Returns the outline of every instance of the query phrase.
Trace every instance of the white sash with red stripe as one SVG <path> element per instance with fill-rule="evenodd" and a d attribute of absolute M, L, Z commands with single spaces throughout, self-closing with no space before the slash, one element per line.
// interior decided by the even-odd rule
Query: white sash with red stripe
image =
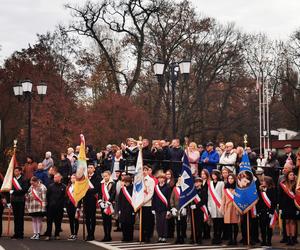
<path fill-rule="evenodd" d="M 206 206 L 204 205 L 200 207 L 202 208 L 201 209 L 204 215 L 204 222 L 206 222 L 209 218 L 208 210 Z"/>
<path fill-rule="evenodd" d="M 132 198 L 129 193 L 126 187 L 124 185 L 121 189 L 123 194 L 127 200 L 131 205 L 133 205 L 132 202 Z"/>
<path fill-rule="evenodd" d="M 266 205 L 270 210 L 271 207 L 271 202 L 266 193 L 267 192 L 262 191 L 261 194 L 263 200 Z"/>
<path fill-rule="evenodd" d="M 215 189 L 212 183 L 214 181 L 210 181 L 208 184 L 208 188 L 212 198 L 214 202 L 219 209 L 221 208 L 221 200 L 219 196 L 215 191 Z"/>
<path fill-rule="evenodd" d="M 67 194 L 70 200 L 74 206 L 76 206 L 76 202 L 74 198 L 73 191 L 74 191 L 73 184 L 67 189 Z"/>
<path fill-rule="evenodd" d="M 257 216 L 257 212 L 255 204 L 251 209 L 251 217 L 254 218 Z"/>
<path fill-rule="evenodd" d="M 167 208 L 168 206 L 168 202 L 166 198 L 162 192 L 161 191 L 158 185 L 158 183 L 155 187 L 155 189 L 154 189 L 156 193 L 159 198 L 164 204 Z"/>
<path fill-rule="evenodd" d="M 36 191 L 33 187 L 31 191 L 33 196 L 35 200 L 39 202 L 42 207 L 43 202 L 42 201 L 42 200 L 38 195 L 37 191 Z"/>
<path fill-rule="evenodd" d="M 12 179 L 12 183 L 15 189 L 18 191 L 22 190 L 22 188 L 17 179 L 15 177 Z"/>
<path fill-rule="evenodd" d="M 180 197 L 180 188 L 176 186 L 175 188 L 174 186 L 174 190 L 176 198 L 179 199 Z"/>
<path fill-rule="evenodd" d="M 284 191 L 291 199 L 295 199 L 295 194 L 287 188 L 287 186 L 282 182 L 280 182 L 280 185 Z"/>
<path fill-rule="evenodd" d="M 278 215 L 277 211 L 275 210 L 273 215 L 270 221 L 270 227 L 273 228 L 275 227 L 273 226 L 275 226 L 279 216 Z"/>
<path fill-rule="evenodd" d="M 198 204 L 201 200 L 198 194 L 197 194 L 194 199 L 195 200 L 193 200 L 195 204 Z"/>
<path fill-rule="evenodd" d="M 89 181 L 89 189 L 94 189 L 94 185 L 92 184 L 90 180 Z"/>
<path fill-rule="evenodd" d="M 225 194 L 230 200 L 232 203 L 234 200 L 234 196 L 230 190 L 231 189 L 225 188 L 224 191 Z"/>
<path fill-rule="evenodd" d="M 102 182 L 101 187 L 103 200 L 106 202 L 109 202 L 110 196 L 108 191 L 107 186 L 104 182 L 103 184 Z M 111 215 L 113 213 L 113 209 L 112 204 L 110 204 L 104 209 L 104 213 L 108 215 Z"/>

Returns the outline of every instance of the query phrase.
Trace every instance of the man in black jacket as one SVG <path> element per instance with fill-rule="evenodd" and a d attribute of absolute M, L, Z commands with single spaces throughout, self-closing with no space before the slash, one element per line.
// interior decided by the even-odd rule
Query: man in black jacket
<path fill-rule="evenodd" d="M 84 198 L 83 199 L 83 204 L 86 221 L 87 235 L 86 241 L 90 241 L 94 240 L 94 235 L 96 223 L 96 206 L 98 199 L 98 194 L 100 186 L 100 177 L 94 173 L 95 171 L 95 166 L 91 163 L 90 163 L 87 168 L 89 180 L 89 188 Z"/>
<path fill-rule="evenodd" d="M 14 234 L 11 239 L 23 239 L 24 231 L 24 219 L 25 197 L 26 192 L 27 194 L 28 187 L 27 180 L 23 177 L 21 173 L 22 171 L 21 167 L 16 167 L 14 170 L 14 176 L 12 182 L 12 189 L 10 192 L 11 195 L 10 198 L 13 211 L 14 219 Z"/>
<path fill-rule="evenodd" d="M 61 225 L 63 217 L 63 211 L 65 199 L 66 190 L 66 186 L 62 183 L 62 177 L 60 173 L 56 173 L 54 176 L 54 183 L 50 184 L 48 187 L 46 196 L 47 200 L 47 229 L 45 235 L 46 236 L 45 240 L 50 240 L 50 239 L 52 232 L 52 227 L 53 221 L 55 224 L 55 239 L 59 239 L 59 234 L 61 230 Z"/>
<path fill-rule="evenodd" d="M 295 154 L 292 151 L 292 145 L 290 144 L 286 144 L 284 147 L 284 154 L 280 156 L 278 160 L 279 160 L 280 166 L 283 168 L 286 162 L 289 161 L 290 161 L 291 164 L 293 164 L 293 166 L 296 166 L 296 158 L 297 158 Z"/>
<path fill-rule="evenodd" d="M 172 143 L 172 147 L 170 150 L 171 168 L 174 174 L 174 176 L 176 179 L 178 178 L 182 168 L 182 159 L 184 154 L 184 150 L 181 148 L 180 144 L 179 139 L 173 139 Z"/>

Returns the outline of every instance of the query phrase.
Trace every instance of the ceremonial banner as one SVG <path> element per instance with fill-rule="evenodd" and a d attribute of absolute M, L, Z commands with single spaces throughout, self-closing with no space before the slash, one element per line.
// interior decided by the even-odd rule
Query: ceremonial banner
<path fill-rule="evenodd" d="M 184 154 L 181 174 L 180 181 L 180 190 L 179 207 L 179 211 L 181 210 L 192 201 L 196 198 L 197 194 L 196 190 L 194 186 L 194 182 L 188 158 L 186 154 Z"/>
<path fill-rule="evenodd" d="M 73 196 L 76 203 L 77 203 L 84 197 L 86 193 L 89 188 L 89 180 L 87 174 L 87 167 L 86 156 L 85 149 L 86 151 L 85 144 L 85 140 L 83 134 L 81 134 L 80 137 L 80 149 L 78 157 L 78 165 L 76 173 L 76 180 L 74 186 L 74 191 Z"/>
<path fill-rule="evenodd" d="M 136 211 L 143 205 L 144 199 L 144 182 L 143 169 L 143 165 L 142 150 L 139 150 L 136 167 L 135 173 L 133 186 L 132 201 L 132 205 L 135 211 Z"/>
<path fill-rule="evenodd" d="M 1 192 L 8 192 L 12 189 L 13 173 L 14 169 L 17 165 L 16 157 L 15 152 L 14 153 L 11 159 L 7 170 L 4 178 L 3 183 L 1 187 Z"/>
<path fill-rule="evenodd" d="M 258 195 L 254 177 L 252 171 L 250 163 L 247 152 L 245 150 L 242 157 L 242 161 L 240 165 L 240 171 L 237 177 L 238 181 L 237 180 L 237 185 L 234 194 L 234 203 L 239 211 L 240 213 L 244 214 L 248 212 L 256 203 L 258 200 Z"/>

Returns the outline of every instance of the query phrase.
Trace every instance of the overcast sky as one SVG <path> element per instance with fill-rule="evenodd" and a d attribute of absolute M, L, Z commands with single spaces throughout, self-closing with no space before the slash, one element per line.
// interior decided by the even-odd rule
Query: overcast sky
<path fill-rule="evenodd" d="M 300 17 L 299 13 L 300 7 L 300 0 L 204 0 L 191 0 L 198 12 L 205 16 L 211 16 L 215 18 L 220 22 L 235 22 L 240 29 L 247 32 L 264 32 L 272 38 L 286 40 L 291 33 L 300 26 Z M 33 44 L 36 40 L 36 33 L 44 33 L 47 31 L 53 31 L 55 27 L 58 23 L 67 24 L 71 19 L 68 11 L 64 9 L 63 4 L 69 2 L 82 4 L 86 0 L 1 0 L 0 17 L 0 43 L 1 47 L 0 56 L 0 63 L 15 51 L 23 48 L 27 48 L 29 43 Z"/>

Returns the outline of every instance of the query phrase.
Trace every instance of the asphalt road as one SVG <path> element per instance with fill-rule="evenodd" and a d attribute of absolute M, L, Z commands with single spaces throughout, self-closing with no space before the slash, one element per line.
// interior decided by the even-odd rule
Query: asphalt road
<path fill-rule="evenodd" d="M 100 247 L 86 242 L 81 240 L 74 241 L 62 240 L 56 240 L 46 241 L 42 240 L 36 241 L 28 239 L 18 240 L 13 240 L 4 237 L 0 239 L 0 250 L 55 250 L 98 250 L 105 249 Z"/>

